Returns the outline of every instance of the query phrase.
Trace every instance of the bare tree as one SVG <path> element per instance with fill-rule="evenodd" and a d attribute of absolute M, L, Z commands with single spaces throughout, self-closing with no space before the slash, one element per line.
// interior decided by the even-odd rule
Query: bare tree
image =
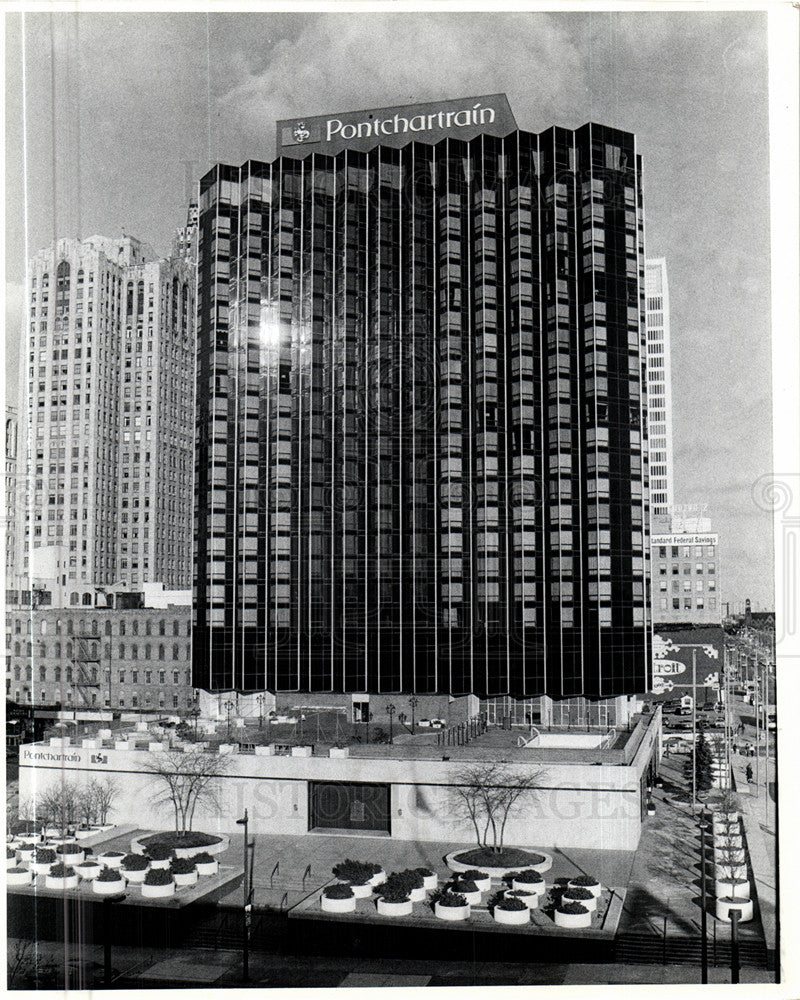
<path fill-rule="evenodd" d="M 108 774 L 103 778 L 96 778 L 91 781 L 89 787 L 92 797 L 96 821 L 101 824 L 106 824 L 113 804 L 119 793 L 119 782 Z"/>
<path fill-rule="evenodd" d="M 79 817 L 79 796 L 74 786 L 57 782 L 34 798 L 33 806 L 35 813 L 35 817 L 40 827 L 55 827 L 63 833 L 76 824 Z"/>
<path fill-rule="evenodd" d="M 36 954 L 33 941 L 28 939 L 15 939 L 12 943 L 9 939 L 7 953 L 7 988 L 21 987 L 22 982 L 27 979 L 35 964 Z"/>
<path fill-rule="evenodd" d="M 522 800 L 540 788 L 545 772 L 531 769 L 520 770 L 503 763 L 483 762 L 466 766 L 457 772 L 453 781 L 453 793 L 457 811 L 468 816 L 475 832 L 478 845 L 500 855 L 503 849 L 506 828 L 509 818 L 522 804 Z"/>
<path fill-rule="evenodd" d="M 219 807 L 216 779 L 230 767 L 231 761 L 223 755 L 211 755 L 202 751 L 194 750 L 185 751 L 173 750 L 156 756 L 143 768 L 155 777 L 158 789 L 154 803 L 170 805 L 173 811 L 176 834 L 183 835 L 192 830 L 193 819 L 197 806 L 201 804 L 212 807 Z"/>

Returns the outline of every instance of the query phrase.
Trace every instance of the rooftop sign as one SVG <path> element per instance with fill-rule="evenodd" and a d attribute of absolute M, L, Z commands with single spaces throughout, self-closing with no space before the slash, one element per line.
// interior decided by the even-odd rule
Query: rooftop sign
<path fill-rule="evenodd" d="M 671 534 L 652 535 L 650 540 L 651 546 L 658 545 L 718 545 L 718 534 L 714 533 L 702 534 L 678 533 Z"/>
<path fill-rule="evenodd" d="M 316 117 L 282 120 L 277 122 L 277 154 L 301 159 L 310 152 L 332 154 L 346 148 L 365 151 L 382 144 L 398 148 L 416 140 L 431 144 L 448 137 L 467 140 L 481 134 L 503 137 L 518 128 L 505 94 L 486 96 L 351 112 Z"/>

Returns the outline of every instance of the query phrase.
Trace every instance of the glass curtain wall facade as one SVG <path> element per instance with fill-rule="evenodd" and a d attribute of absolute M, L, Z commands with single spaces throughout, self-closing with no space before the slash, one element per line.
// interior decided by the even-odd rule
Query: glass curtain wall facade
<path fill-rule="evenodd" d="M 643 223 L 640 162 L 632 135 L 595 125 L 580 128 L 423 144 L 216 167 L 202 180 L 199 219 L 194 685 L 211 690 L 401 691 L 605 697 L 648 688 L 648 481 L 646 435 Z"/>

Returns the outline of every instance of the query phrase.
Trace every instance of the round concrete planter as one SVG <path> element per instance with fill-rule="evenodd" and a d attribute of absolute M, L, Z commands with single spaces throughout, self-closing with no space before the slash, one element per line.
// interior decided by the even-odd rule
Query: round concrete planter
<path fill-rule="evenodd" d="M 539 907 L 540 895 L 539 893 L 527 892 L 524 890 L 520 890 L 525 894 L 512 896 L 512 890 L 506 890 L 504 894 L 507 898 L 515 898 L 520 899 L 529 909 L 536 909 Z"/>
<path fill-rule="evenodd" d="M 412 903 L 423 902 L 426 897 L 426 889 L 424 887 L 419 887 L 409 890 L 409 898 Z"/>
<path fill-rule="evenodd" d="M 80 863 L 85 860 L 85 853 L 82 849 L 81 851 L 68 854 L 63 854 L 57 851 L 59 859 L 66 865 L 75 865 Z"/>
<path fill-rule="evenodd" d="M 733 835 L 715 836 L 714 841 L 714 846 L 715 850 L 723 850 L 727 847 L 736 849 L 743 848 L 743 839 L 740 833 Z"/>
<path fill-rule="evenodd" d="M 438 873 L 434 873 L 429 876 L 423 876 L 423 887 L 425 891 L 435 890 L 438 886 Z"/>
<path fill-rule="evenodd" d="M 96 894 L 104 896 L 109 896 L 121 894 L 125 889 L 126 884 L 125 879 L 121 878 L 117 881 L 112 882 L 108 881 L 100 881 L 95 878 L 92 882 L 92 891 Z"/>
<path fill-rule="evenodd" d="M 121 871 L 128 882 L 136 884 L 140 884 L 144 882 L 148 869 L 149 868 L 138 870 L 130 870 L 122 868 Z"/>
<path fill-rule="evenodd" d="M 452 922 L 468 920 L 470 916 L 471 911 L 469 903 L 463 906 L 443 906 L 437 902 L 434 907 L 434 912 L 436 917 L 443 920 Z"/>
<path fill-rule="evenodd" d="M 100 854 L 98 858 L 99 863 L 104 866 L 113 869 L 117 869 L 121 868 L 122 862 L 125 856 L 124 854 L 114 855 Z"/>
<path fill-rule="evenodd" d="M 751 899 L 751 892 L 750 881 L 744 877 L 741 881 L 733 881 L 729 879 L 717 879 L 715 882 L 715 895 L 718 897 L 726 897 L 747 899 Z"/>
<path fill-rule="evenodd" d="M 219 864 L 216 859 L 209 862 L 203 863 L 195 862 L 198 875 L 205 876 L 211 876 L 217 874 L 219 869 Z"/>
<path fill-rule="evenodd" d="M 35 852 L 35 848 L 31 848 L 29 849 L 21 849 L 18 851 L 19 857 L 21 862 L 28 863 L 32 861 Z"/>
<path fill-rule="evenodd" d="M 7 869 L 17 867 L 18 862 L 17 862 L 16 856 L 11 858 L 7 858 L 6 865 Z"/>
<path fill-rule="evenodd" d="M 581 888 L 591 892 L 594 897 L 599 897 L 602 892 L 602 886 L 599 882 L 592 885 L 584 885 L 573 880 L 569 880 L 567 887 L 567 891 L 574 888 Z"/>
<path fill-rule="evenodd" d="M 230 845 L 230 838 L 223 834 L 213 835 L 221 838 L 219 842 L 208 845 L 193 847 L 179 847 L 173 848 L 175 857 L 187 859 L 201 853 L 207 853 L 213 856 L 223 853 Z M 142 854 L 147 853 L 147 847 L 142 841 L 149 838 L 153 834 L 147 834 L 142 838 L 135 838 L 131 840 L 130 847 L 130 852 Z"/>
<path fill-rule="evenodd" d="M 512 888 L 516 890 L 520 890 L 524 892 L 540 895 L 546 893 L 546 883 L 543 881 L 534 883 L 526 882 L 521 882 L 514 879 L 512 882 Z"/>
<path fill-rule="evenodd" d="M 591 912 L 588 910 L 584 913 L 575 914 L 571 913 L 563 913 L 557 908 L 554 913 L 555 925 L 564 928 L 585 928 L 591 926 L 592 916 Z M 584 901 L 580 901 L 582 906 Z"/>
<path fill-rule="evenodd" d="M 496 923 L 508 925 L 523 925 L 529 923 L 530 919 L 530 910 L 526 905 L 525 909 L 506 910 L 499 906 L 495 906 L 492 912 L 493 919 Z"/>
<path fill-rule="evenodd" d="M 76 871 L 80 878 L 85 881 L 90 881 L 98 877 L 102 869 L 101 865 L 98 863 L 90 866 L 83 867 L 82 865 L 77 866 Z"/>
<path fill-rule="evenodd" d="M 79 883 L 79 878 L 77 872 L 75 874 L 61 878 L 46 874 L 45 885 L 47 889 L 63 890 L 77 888 Z"/>
<path fill-rule="evenodd" d="M 387 876 L 386 870 L 381 870 L 373 875 L 369 880 L 369 884 L 373 886 L 377 886 L 382 884 L 386 882 Z"/>
<path fill-rule="evenodd" d="M 161 898 L 174 896 L 175 892 L 175 881 L 164 885 L 148 885 L 143 883 L 141 886 L 141 893 L 143 898 Z"/>
<path fill-rule="evenodd" d="M 484 872 L 492 878 L 499 880 L 509 873 L 526 869 L 531 869 L 541 874 L 551 869 L 553 862 L 552 856 L 541 850 L 530 848 L 529 853 L 538 855 L 545 860 L 537 864 L 519 865 L 508 867 L 494 867 L 487 865 L 468 864 L 457 860 L 456 855 L 465 853 L 464 849 L 446 855 L 445 860 L 448 868 L 453 872 L 458 873 L 479 868 L 480 871 Z"/>
<path fill-rule="evenodd" d="M 482 893 L 490 891 L 492 879 L 490 874 L 485 876 L 486 877 L 469 879 L 474 882 L 478 891 Z"/>
<path fill-rule="evenodd" d="M 329 898 L 323 894 L 320 898 L 322 911 L 332 913 L 347 913 L 354 912 L 356 907 L 356 897 L 354 896 L 345 899 Z"/>
<path fill-rule="evenodd" d="M 354 898 L 366 898 L 372 895 L 374 887 L 370 881 L 362 885 L 358 885 L 347 882 L 343 882 L 342 884 L 349 885 L 354 895 Z"/>
<path fill-rule="evenodd" d="M 99 832 L 99 828 L 89 828 L 85 829 L 80 829 L 76 830 L 75 835 L 75 839 L 78 841 L 86 839 L 94 835 Z"/>
<path fill-rule="evenodd" d="M 23 872 L 7 872 L 6 879 L 7 885 L 12 886 L 27 886 L 31 885 L 33 878 L 32 873 L 27 870 Z"/>
<path fill-rule="evenodd" d="M 734 902 L 724 898 L 718 898 L 716 901 L 716 914 L 717 918 L 724 922 L 730 922 L 730 912 L 737 909 L 740 913 L 739 922 L 745 922 L 752 920 L 753 914 L 753 904 L 751 899 L 738 899 Z"/>
<path fill-rule="evenodd" d="M 165 859 L 151 859 L 150 864 L 150 869 L 167 869 L 171 866 L 171 861 L 170 857 Z"/>
<path fill-rule="evenodd" d="M 562 902 L 565 904 L 576 903 L 585 907 L 591 912 L 597 911 L 597 897 L 593 895 L 588 899 L 572 897 L 567 889 L 562 895 Z"/>
<path fill-rule="evenodd" d="M 53 864 L 58 863 L 54 861 L 48 862 L 39 862 L 31 861 L 29 864 L 29 869 L 35 876 L 42 875 L 47 875 Z"/>
<path fill-rule="evenodd" d="M 176 886 L 180 887 L 196 885 L 198 879 L 198 874 L 196 870 L 188 873 L 173 873 L 173 878 Z"/>
<path fill-rule="evenodd" d="M 411 899 L 400 902 L 396 902 L 386 901 L 378 897 L 377 904 L 377 912 L 384 916 L 394 917 L 411 916 L 413 909 L 413 904 Z"/>

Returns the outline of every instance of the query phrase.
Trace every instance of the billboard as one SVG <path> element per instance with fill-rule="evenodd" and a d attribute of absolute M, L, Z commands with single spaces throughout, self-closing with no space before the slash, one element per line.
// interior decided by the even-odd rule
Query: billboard
<path fill-rule="evenodd" d="M 448 137 L 464 140 L 471 139 L 482 133 L 502 137 L 515 130 L 517 125 L 505 94 L 489 95 L 325 115 L 277 121 L 277 155 L 301 158 L 313 152 L 329 155 L 346 148 L 366 151 L 381 144 L 398 148 L 415 141 L 431 144 Z"/>
<path fill-rule="evenodd" d="M 653 694 L 656 700 L 671 700 L 691 696 L 693 683 L 693 652 L 696 664 L 696 683 L 697 703 L 700 705 L 717 702 L 724 666 L 724 633 L 721 626 L 712 626 L 689 629 L 673 628 L 663 624 L 653 636 L 652 656 Z"/>

